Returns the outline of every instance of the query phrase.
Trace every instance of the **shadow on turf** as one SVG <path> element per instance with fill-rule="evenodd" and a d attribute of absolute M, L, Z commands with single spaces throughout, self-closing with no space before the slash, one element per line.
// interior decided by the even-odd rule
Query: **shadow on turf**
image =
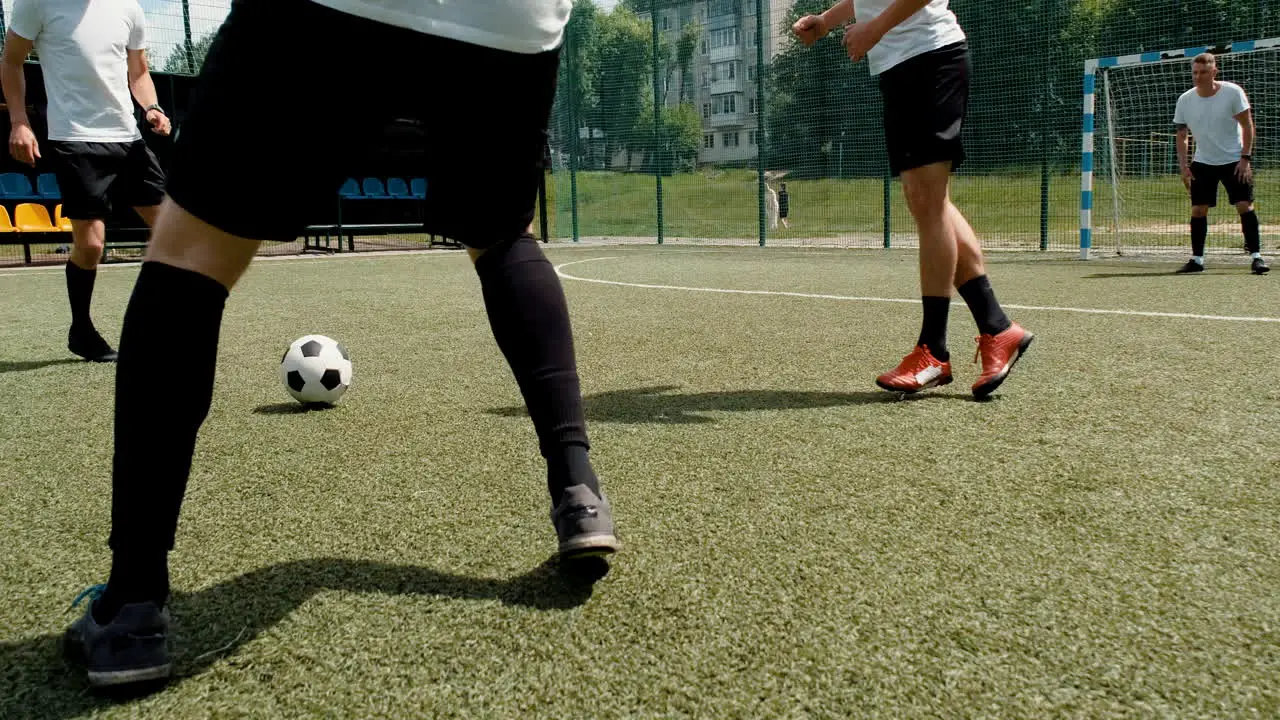
<path fill-rule="evenodd" d="M 175 674 L 169 686 L 203 672 L 285 618 L 315 594 L 322 591 L 434 596 L 470 600 L 495 600 L 511 605 L 544 610 L 565 610 L 582 605 L 591 596 L 593 583 L 607 572 L 606 560 L 594 559 L 563 568 L 554 557 L 521 576 L 503 579 L 473 578 L 420 567 L 359 560 L 322 558 L 294 561 L 261 568 L 195 593 L 174 593 L 170 605 L 174 620 L 174 652 Z M 136 699 L 163 689 L 164 684 L 105 694 L 90 692 L 82 672 L 69 668 L 60 657 L 61 634 L 51 634 L 20 641 L 0 643 L 0 717 L 36 720 L 61 720 L 86 714 L 95 709 Z M 63 619 L 69 624 L 76 614 L 69 611 Z"/>
<path fill-rule="evenodd" d="M 298 414 L 313 412 L 320 412 L 332 409 L 334 406 L 330 405 L 313 403 L 307 404 L 296 402 L 268 404 L 259 406 L 252 411 L 256 414 L 275 415 Z"/>
<path fill-rule="evenodd" d="M 714 418 L 702 414 L 713 412 L 743 412 L 785 409 L 809 409 L 932 399 L 955 399 L 971 401 L 972 397 L 967 394 L 933 392 L 915 395 L 877 391 L 839 393 L 827 392 L 771 390 L 749 390 L 691 393 L 674 393 L 680 386 L 656 386 L 598 393 L 584 397 L 584 411 L 589 421 L 632 423 L 694 424 L 715 422 Z M 527 416 L 524 405 L 487 410 L 491 414 L 507 417 Z"/>
<path fill-rule="evenodd" d="M 0 374 L 14 372 L 20 372 L 40 369 L 46 367 L 68 364 L 77 364 L 84 363 L 84 360 L 77 358 L 62 358 L 53 360 L 23 361 L 0 361 Z"/>

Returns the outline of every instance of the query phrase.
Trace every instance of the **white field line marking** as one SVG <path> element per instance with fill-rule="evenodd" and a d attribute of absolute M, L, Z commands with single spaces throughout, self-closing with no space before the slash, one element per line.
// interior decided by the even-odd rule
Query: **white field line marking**
<path fill-rule="evenodd" d="M 565 262 L 555 267 L 557 274 L 564 279 L 597 284 L 647 289 L 730 294 L 774 296 L 843 301 L 918 304 L 919 298 L 908 299 L 864 296 L 854 296 L 778 291 L 697 287 L 636 283 L 578 277 L 564 272 L 563 268 L 595 261 L 618 259 L 617 255 Z M 1280 323 L 1280 317 L 1225 316 L 1201 314 L 1068 307 L 1003 304 L 1005 308 L 1035 311 L 1064 312 L 1086 314 L 1239 322 Z"/>

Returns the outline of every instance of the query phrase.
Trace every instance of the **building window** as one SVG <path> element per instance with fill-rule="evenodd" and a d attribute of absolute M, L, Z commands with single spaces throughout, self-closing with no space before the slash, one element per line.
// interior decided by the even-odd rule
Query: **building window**
<path fill-rule="evenodd" d="M 749 114 L 757 114 L 758 110 L 758 104 L 756 98 L 753 97 L 748 99 Z"/>
<path fill-rule="evenodd" d="M 715 134 L 705 134 L 704 137 L 704 149 L 714 149 L 715 145 Z"/>
<path fill-rule="evenodd" d="M 713 114 L 732 114 L 737 112 L 736 107 L 736 94 L 725 94 L 723 95 L 716 95 L 712 97 L 713 109 Z"/>
<path fill-rule="evenodd" d="M 757 145 L 757 131 L 751 130 L 753 131 L 749 131 L 749 143 L 752 147 Z"/>
<path fill-rule="evenodd" d="M 701 81 L 702 87 L 709 87 L 709 70 L 704 69 L 701 74 Z"/>
<path fill-rule="evenodd" d="M 709 119 L 712 113 L 712 103 L 704 103 L 702 107 L 702 115 L 704 120 Z"/>
<path fill-rule="evenodd" d="M 710 47 L 713 49 L 724 47 L 733 47 L 738 45 L 738 28 L 731 27 L 712 31 L 709 34 Z"/>
<path fill-rule="evenodd" d="M 667 31 L 671 30 L 672 26 L 670 16 L 664 15 L 662 19 L 662 30 Z"/>
<path fill-rule="evenodd" d="M 756 81 L 756 65 L 753 64 L 748 66 L 748 79 L 751 83 Z"/>
<path fill-rule="evenodd" d="M 739 147 L 739 132 L 734 132 L 729 132 L 723 133 L 723 146 L 727 148 L 730 147 Z"/>
<path fill-rule="evenodd" d="M 705 38 L 701 44 L 701 52 L 704 56 L 708 54 L 708 42 Z"/>

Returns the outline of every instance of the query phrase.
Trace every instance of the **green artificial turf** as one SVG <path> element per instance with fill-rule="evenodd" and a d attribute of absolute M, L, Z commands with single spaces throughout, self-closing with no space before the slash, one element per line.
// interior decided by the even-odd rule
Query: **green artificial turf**
<path fill-rule="evenodd" d="M 910 400 L 877 390 L 872 380 L 909 350 L 919 326 L 915 258 L 910 252 L 549 246 L 549 256 L 569 275 L 627 283 L 909 300 L 904 303 L 630 287 L 566 280 L 594 457 L 625 543 L 608 576 L 591 587 L 546 562 L 555 548 L 538 446 L 514 382 L 490 335 L 477 281 L 464 255 L 451 252 L 256 263 L 227 305 L 212 412 L 202 431 L 171 564 L 177 676 L 163 691 L 132 701 L 95 696 L 56 653 L 76 592 L 107 577 L 114 366 L 72 362 L 64 347 L 68 313 L 60 268 L 0 275 L 0 718 L 626 717 L 1269 717 L 1280 713 L 1280 375 L 1274 363 L 1280 323 L 1012 309 L 1010 314 L 1038 336 L 1028 355 L 990 402 L 970 399 L 974 326 L 959 298 L 952 305 L 950 338 L 957 383 Z M 1198 276 L 1172 276 L 1173 263 L 1040 260 L 999 256 L 988 267 L 999 298 L 1010 305 L 1280 318 L 1280 281 L 1225 262 Z M 280 386 L 276 363 L 291 340 L 314 331 L 342 340 L 353 355 L 355 383 L 336 409 L 302 413 Z M 115 265 L 100 272 L 93 312 L 114 343 L 137 269 Z"/>

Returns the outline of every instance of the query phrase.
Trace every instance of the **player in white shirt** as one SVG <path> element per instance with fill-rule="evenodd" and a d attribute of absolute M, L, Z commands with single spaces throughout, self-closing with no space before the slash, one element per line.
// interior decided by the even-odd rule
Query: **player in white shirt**
<path fill-rule="evenodd" d="M 900 176 L 907 203 L 918 229 L 923 321 L 915 348 L 894 369 L 879 376 L 876 384 L 887 390 L 910 393 L 953 382 L 946 341 L 947 318 L 953 289 L 966 301 L 977 324 L 982 370 L 971 389 L 975 398 L 985 398 L 1001 385 L 1034 336 L 1005 315 L 989 283 L 978 238 L 949 195 L 949 179 L 965 158 L 961 132 L 968 105 L 970 63 L 965 35 L 946 0 L 840 0 L 823 14 L 802 17 L 793 25 L 793 32 L 807 46 L 856 17 L 856 23 L 845 29 L 843 42 L 852 61 L 867 58 L 884 100 L 884 129 L 891 173 Z"/>
<path fill-rule="evenodd" d="M 89 315 L 92 295 L 105 238 L 105 221 L 112 213 L 112 200 L 133 207 L 147 225 L 152 225 L 163 193 L 163 175 L 158 162 L 141 136 L 130 95 L 143 107 L 147 123 L 154 132 L 168 136 L 171 123 L 159 105 L 145 55 L 146 26 L 144 12 L 135 0 L 15 0 L 10 14 L 0 75 L 11 124 L 9 150 L 16 160 L 39 170 L 42 158 L 51 164 L 63 196 L 64 216 L 71 220 L 73 243 L 65 273 L 72 318 L 68 339 L 69 350 L 91 361 L 115 361 L 116 353 L 97 331 Z M 33 48 L 38 52 L 47 99 L 48 140 L 43 152 L 28 119 L 23 64 Z"/>
<path fill-rule="evenodd" d="M 546 464 L 550 514 L 560 557 L 567 565 L 613 553 L 618 547 L 609 505 L 592 468 L 568 309 L 559 278 L 531 233 L 564 32 L 572 0 L 471 0 L 445 3 L 416 0 L 236 0 L 207 53 L 189 112 L 175 145 L 163 203 L 124 318 L 117 371 L 109 581 L 67 633 L 68 656 L 86 666 L 91 685 L 113 685 L 167 678 L 171 671 L 167 641 L 168 555 L 172 548 L 197 436 L 210 408 L 224 302 L 264 241 L 294 241 L 317 212 L 330 207 L 346 177 L 361 174 L 385 127 L 400 118 L 416 118 L 427 128 L 422 173 L 427 178 L 424 231 L 458 240 L 469 249 L 493 335 L 521 390 Z M 593 571 L 608 569 L 592 559 Z"/>
<path fill-rule="evenodd" d="M 1192 257 L 1177 273 L 1203 272 L 1209 208 L 1216 206 L 1219 182 L 1225 187 L 1229 200 L 1239 213 L 1246 249 L 1252 256 L 1251 269 L 1254 274 L 1266 274 L 1270 269 L 1261 256 L 1259 220 L 1254 209 L 1252 151 L 1256 136 L 1251 107 L 1244 89 L 1234 83 L 1217 80 L 1218 71 L 1215 55 L 1206 52 L 1196 56 L 1192 61 L 1193 88 L 1182 94 L 1177 101 L 1174 118 L 1177 131 L 1177 150 L 1183 181 L 1191 195 L 1191 233 Z M 1188 164 L 1188 132 L 1196 140 L 1196 150 L 1192 162 Z"/>

